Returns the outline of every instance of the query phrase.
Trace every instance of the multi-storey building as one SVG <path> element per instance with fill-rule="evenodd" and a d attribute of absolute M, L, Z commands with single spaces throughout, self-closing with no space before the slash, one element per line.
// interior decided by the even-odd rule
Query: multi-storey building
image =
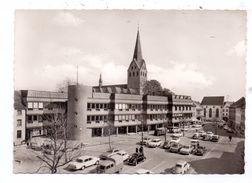
<path fill-rule="evenodd" d="M 51 124 L 44 118 L 45 114 L 54 114 L 67 112 L 67 130 L 69 139 L 78 140 L 88 142 L 92 137 L 101 136 L 106 136 L 110 134 L 120 134 L 135 133 L 139 131 L 149 131 L 161 127 L 180 126 L 192 122 L 192 101 L 190 96 L 170 94 L 166 96 L 152 96 L 143 94 L 143 87 L 147 80 L 147 67 L 142 55 L 140 40 L 140 35 L 138 30 L 133 57 L 128 69 L 127 74 L 128 79 L 127 84 L 109 85 L 104 85 L 100 74 L 99 86 L 86 86 L 78 84 L 69 86 L 67 93 L 35 91 L 26 90 L 21 92 L 22 101 L 25 107 L 25 138 L 28 139 L 34 136 L 47 134 L 46 127 Z"/>
<path fill-rule="evenodd" d="M 203 108 L 200 104 L 200 102 L 194 101 L 193 100 L 192 111 L 192 116 L 193 114 L 192 119 L 193 120 L 197 122 L 202 122 L 204 116 L 203 112 Z"/>
<path fill-rule="evenodd" d="M 14 94 L 14 123 L 13 128 L 14 132 L 13 135 L 13 139 L 14 145 L 20 145 L 25 139 L 26 120 L 26 110 L 25 106 L 22 101 L 21 92 L 19 91 L 15 91 Z"/>
<path fill-rule="evenodd" d="M 14 127 L 17 131 L 17 138 L 21 140 L 27 140 L 32 137 L 47 134 L 47 128 L 50 124 L 50 120 L 46 117 L 49 115 L 57 114 L 61 113 L 62 114 L 66 112 L 67 98 L 67 94 L 65 93 L 42 91 L 24 90 L 19 91 L 15 91 L 15 97 L 18 99 L 15 99 Z M 16 140 L 14 138 L 14 143 Z"/>
<path fill-rule="evenodd" d="M 97 136 L 105 136 L 109 134 L 125 134 L 133 132 L 153 130 L 159 127 L 168 126 L 181 126 L 181 124 L 187 123 L 192 121 L 192 101 L 190 96 L 179 95 L 171 94 L 167 96 L 157 96 L 143 95 L 143 89 L 144 85 L 147 80 L 147 67 L 142 55 L 140 40 L 140 35 L 138 30 L 133 57 L 128 69 L 128 84 L 112 85 L 102 85 L 102 77 L 99 78 L 99 85 L 94 87 L 81 85 L 73 85 L 68 87 L 68 130 L 70 135 L 69 138 L 71 139 L 87 141 L 92 137 Z"/>
<path fill-rule="evenodd" d="M 202 108 L 203 106 L 204 115 L 204 119 L 207 120 L 215 120 L 219 121 L 222 120 L 222 111 L 224 103 L 224 96 L 206 96 L 208 97 L 204 97 L 201 103 Z"/>
<path fill-rule="evenodd" d="M 229 107 L 235 102 L 231 102 L 227 101 L 228 102 L 224 102 L 224 104 L 222 112 L 222 116 L 223 120 L 227 122 L 229 118 Z"/>
<path fill-rule="evenodd" d="M 244 134 L 245 126 L 245 108 L 246 102 L 244 97 L 241 98 L 230 106 L 229 111 L 229 118 L 228 125 L 233 129 L 236 131 L 240 132 L 240 133 Z"/>

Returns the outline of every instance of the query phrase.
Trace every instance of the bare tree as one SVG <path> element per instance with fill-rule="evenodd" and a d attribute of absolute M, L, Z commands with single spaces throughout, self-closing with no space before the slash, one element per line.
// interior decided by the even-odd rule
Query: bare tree
<path fill-rule="evenodd" d="M 103 133 L 104 136 L 108 136 L 108 140 L 110 140 L 108 142 L 109 146 L 109 150 L 112 150 L 111 136 L 113 133 L 115 129 L 114 125 L 112 121 L 108 121 L 110 122 L 107 122 L 107 127 L 104 128 L 104 133 L 103 131 L 104 135 Z"/>
<path fill-rule="evenodd" d="M 47 137 L 42 149 L 43 149 L 41 154 L 37 155 L 37 158 L 43 162 L 44 162 L 45 166 L 46 167 L 50 169 L 51 173 L 57 173 L 58 168 L 63 166 L 65 165 L 80 155 L 79 145 L 73 144 L 72 145 L 68 144 L 67 135 L 66 124 L 67 126 L 67 119 L 65 114 L 57 113 L 58 114 L 46 115 L 46 118 L 49 124 L 47 128 L 46 127 L 47 132 L 46 137 Z M 64 161 L 63 157 L 65 157 Z"/>
<path fill-rule="evenodd" d="M 67 77 L 68 78 L 66 78 L 57 84 L 56 89 L 58 92 L 65 92 L 65 94 L 68 90 L 68 86 L 74 83 L 71 79 Z"/>

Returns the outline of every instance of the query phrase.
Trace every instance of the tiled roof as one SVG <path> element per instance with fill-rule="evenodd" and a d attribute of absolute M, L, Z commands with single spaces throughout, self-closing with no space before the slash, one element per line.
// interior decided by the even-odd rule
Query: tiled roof
<path fill-rule="evenodd" d="M 23 104 L 22 99 L 21 91 L 14 91 L 14 109 L 19 110 L 25 109 L 25 105 Z"/>
<path fill-rule="evenodd" d="M 224 103 L 224 96 L 206 96 L 208 97 L 204 97 L 201 103 L 201 105 L 223 105 Z"/>
<path fill-rule="evenodd" d="M 62 99 L 67 99 L 67 93 L 63 92 L 58 92 L 44 91 L 28 90 L 27 93 L 27 97 L 42 98 L 47 98 Z"/>
<path fill-rule="evenodd" d="M 138 94 L 138 91 L 136 89 L 128 88 L 127 89 L 127 84 L 121 84 L 117 85 L 104 85 L 100 87 L 98 86 L 94 86 L 93 89 L 94 92 L 103 93 L 112 93 L 121 94 L 119 93 L 124 94 Z"/>
<path fill-rule="evenodd" d="M 231 107 L 245 107 L 245 102 L 246 104 L 245 97 L 243 97 L 241 98 L 230 106 Z"/>

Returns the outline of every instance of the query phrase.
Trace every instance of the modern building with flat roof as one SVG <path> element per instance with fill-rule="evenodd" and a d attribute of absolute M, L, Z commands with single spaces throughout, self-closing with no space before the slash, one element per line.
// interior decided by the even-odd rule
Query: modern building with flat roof
<path fill-rule="evenodd" d="M 182 124 L 192 122 L 192 106 L 193 102 L 190 96 L 170 94 L 166 96 L 158 96 L 144 95 L 143 89 L 146 82 L 148 73 L 146 64 L 142 54 L 140 39 L 140 34 L 138 29 L 135 47 L 132 60 L 127 71 L 127 84 L 111 85 L 102 85 L 102 78 L 100 74 L 99 86 L 86 86 L 78 84 L 69 86 L 68 91 L 68 130 L 70 139 L 88 141 L 93 137 L 98 136 L 106 136 L 109 134 L 120 134 L 135 133 L 142 130 L 147 131 L 166 126 L 179 126 Z"/>

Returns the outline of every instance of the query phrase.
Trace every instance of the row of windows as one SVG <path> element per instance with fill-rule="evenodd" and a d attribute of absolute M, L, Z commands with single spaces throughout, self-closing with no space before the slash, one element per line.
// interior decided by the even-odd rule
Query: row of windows
<path fill-rule="evenodd" d="M 101 121 L 107 122 L 109 118 L 111 120 L 108 115 L 100 115 L 98 116 L 87 116 L 87 123 L 91 123 L 91 121 L 96 121 L 98 123 Z"/>
<path fill-rule="evenodd" d="M 28 123 L 33 123 L 33 121 L 43 122 L 43 119 L 42 115 L 28 115 Z"/>
<path fill-rule="evenodd" d="M 43 103 L 41 102 L 28 102 L 28 109 L 43 109 Z"/>
<path fill-rule="evenodd" d="M 135 121 L 136 119 L 140 120 L 140 115 L 115 115 L 115 121 L 120 121 L 118 122 L 127 121 L 131 121 L 129 120 Z"/>
<path fill-rule="evenodd" d="M 174 117 L 174 120 L 178 120 L 189 119 L 192 117 L 188 116 L 186 117 Z"/>
<path fill-rule="evenodd" d="M 205 108 L 208 108 L 208 106 L 205 106 Z M 216 106 L 212 106 L 214 109 L 215 107 Z M 222 108 L 222 106 L 219 107 Z M 211 109 L 211 105 L 210 107 Z"/>
<path fill-rule="evenodd" d="M 129 72 L 129 77 L 136 77 L 134 76 L 138 77 L 139 72 L 137 70 L 136 72 L 132 71 L 133 72 Z M 147 73 L 146 75 L 146 72 L 140 71 L 140 76 L 142 76 L 146 77 Z"/>
<path fill-rule="evenodd" d="M 175 111 L 178 111 L 176 110 L 180 111 L 183 110 L 181 111 L 187 110 L 185 111 L 190 110 L 191 110 L 191 106 L 176 106 L 175 104 L 174 108 L 175 106 Z"/>
<path fill-rule="evenodd" d="M 120 104 L 115 104 L 115 109 L 118 110 L 130 110 L 128 109 L 136 110 L 134 109 L 142 110 L 142 104 L 124 104 L 118 103 Z"/>
<path fill-rule="evenodd" d="M 152 120 L 150 121 L 155 120 L 160 120 L 167 119 L 167 115 L 163 114 L 149 114 L 148 116 L 147 114 L 147 119 Z"/>
<path fill-rule="evenodd" d="M 106 103 L 87 103 L 87 106 L 88 110 L 95 109 L 99 109 L 97 110 L 101 109 L 105 109 L 103 110 L 110 109 L 111 108 L 110 104 Z"/>
<path fill-rule="evenodd" d="M 158 105 L 148 104 L 147 107 L 147 109 L 153 110 L 157 110 L 162 109 L 160 110 L 164 109 L 167 110 L 168 108 L 168 106 L 166 105 Z"/>

